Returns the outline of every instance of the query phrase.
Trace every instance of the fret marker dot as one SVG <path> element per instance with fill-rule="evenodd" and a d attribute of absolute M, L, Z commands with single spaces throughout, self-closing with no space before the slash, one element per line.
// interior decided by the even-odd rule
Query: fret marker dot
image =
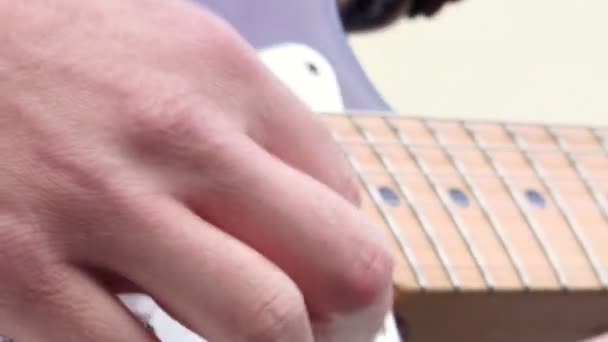
<path fill-rule="evenodd" d="M 467 195 L 461 190 L 457 188 L 452 188 L 449 190 L 449 194 L 451 198 L 455 204 L 461 207 L 466 208 L 470 206 L 470 201 Z"/>
<path fill-rule="evenodd" d="M 386 186 L 381 186 L 378 190 L 381 196 L 385 203 L 392 206 L 399 206 L 401 201 L 398 195 L 390 188 Z"/>
<path fill-rule="evenodd" d="M 543 195 L 539 193 L 539 192 L 535 190 L 530 189 L 525 192 L 525 195 L 527 199 L 531 205 L 537 208 L 542 209 L 546 208 L 546 201 Z"/>

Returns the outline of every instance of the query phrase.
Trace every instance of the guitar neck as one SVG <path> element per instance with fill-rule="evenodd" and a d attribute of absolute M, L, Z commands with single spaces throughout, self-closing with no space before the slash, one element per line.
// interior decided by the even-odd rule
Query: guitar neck
<path fill-rule="evenodd" d="M 363 195 L 363 210 L 383 228 L 393 244 L 397 265 L 394 278 L 397 288 L 403 291 L 447 291 L 524 290 L 583 290 L 608 289 L 608 180 L 608 128 L 599 128 L 422 119 L 388 115 L 368 115 L 324 114 L 323 118 L 342 147 L 353 169 L 358 175 Z"/>

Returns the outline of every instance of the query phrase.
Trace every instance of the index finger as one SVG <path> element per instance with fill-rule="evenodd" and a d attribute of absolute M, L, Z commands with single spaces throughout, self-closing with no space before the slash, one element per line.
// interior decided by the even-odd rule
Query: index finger
<path fill-rule="evenodd" d="M 258 100 L 258 107 L 265 111 L 252 116 L 248 133 L 251 138 L 271 154 L 290 166 L 312 176 L 354 204 L 359 205 L 359 195 L 355 175 L 345 159 L 339 146 L 322 120 L 275 79 L 269 77 L 267 81 L 263 83 L 261 93 L 273 96 L 261 96 Z M 321 72 L 326 71 L 319 66 Z"/>

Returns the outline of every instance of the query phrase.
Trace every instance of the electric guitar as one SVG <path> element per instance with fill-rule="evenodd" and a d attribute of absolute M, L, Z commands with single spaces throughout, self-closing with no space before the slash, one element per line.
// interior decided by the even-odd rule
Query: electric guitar
<path fill-rule="evenodd" d="M 363 209 L 383 230 L 392 243 L 397 266 L 394 274 L 395 298 L 394 311 L 388 314 L 385 328 L 379 334 L 377 342 L 432 342 L 455 341 L 490 342 L 512 341 L 527 342 L 575 342 L 608 332 L 608 155 L 608 127 L 586 127 L 433 119 L 395 115 L 366 77 L 349 47 L 338 18 L 335 0 L 310 0 L 306 1 L 260 0 L 248 2 L 206 0 L 201 2 L 226 18 L 259 50 L 261 60 L 298 95 L 322 116 L 358 177 L 363 197 Z M 148 313 L 148 320 L 163 341 L 189 342 L 202 340 L 179 325 L 161 310 L 144 301 L 130 302 L 133 310 Z"/>

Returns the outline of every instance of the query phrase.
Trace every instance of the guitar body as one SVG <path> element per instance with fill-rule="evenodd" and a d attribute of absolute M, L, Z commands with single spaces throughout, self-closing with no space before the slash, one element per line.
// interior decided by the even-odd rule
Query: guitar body
<path fill-rule="evenodd" d="M 394 277 L 396 293 L 394 312 L 388 314 L 385 327 L 375 342 L 432 342 L 455 341 L 490 342 L 575 342 L 598 335 L 608 329 L 608 163 L 608 129 L 500 123 L 433 120 L 392 115 L 389 107 L 369 81 L 350 48 L 340 23 L 335 0 L 286 1 L 282 0 L 197 0 L 224 17 L 259 51 L 261 60 L 290 88 L 314 110 L 322 115 L 359 177 L 363 199 L 363 208 L 384 231 L 393 244 L 397 265 Z M 145 297 L 124 297 L 130 308 L 148 319 L 162 341 L 198 342 L 203 340 L 177 323 Z"/>
<path fill-rule="evenodd" d="M 280 45 L 293 43 L 311 48 L 324 57 L 331 66 L 336 76 L 342 95 L 344 106 L 349 110 L 363 110 L 388 111 L 389 107 L 368 79 L 358 62 L 348 43 L 345 33 L 340 22 L 336 0 L 307 0 L 303 1 L 267 0 L 244 1 L 232 0 L 195 0 L 225 18 L 255 47 L 260 50 L 265 50 Z M 299 57 L 293 56 L 296 61 L 304 61 L 305 56 Z M 306 64 L 302 63 L 301 68 L 307 68 Z"/>

